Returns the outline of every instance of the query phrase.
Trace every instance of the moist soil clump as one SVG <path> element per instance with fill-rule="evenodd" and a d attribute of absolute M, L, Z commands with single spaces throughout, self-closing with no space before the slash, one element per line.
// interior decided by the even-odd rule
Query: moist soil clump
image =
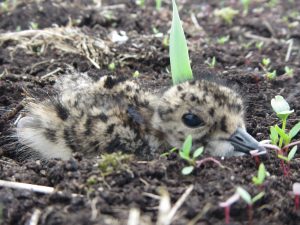
<path fill-rule="evenodd" d="M 225 224 L 224 212 L 218 203 L 226 200 L 234 193 L 237 186 L 242 186 L 253 196 L 262 190 L 252 185 L 252 176 L 257 175 L 257 165 L 250 156 L 225 159 L 217 158 L 223 164 L 222 168 L 210 162 L 204 164 L 188 176 L 181 175 L 181 170 L 186 164 L 174 153 L 147 161 L 143 161 L 136 157 L 115 155 L 111 158 L 105 154 L 91 160 L 77 152 L 69 161 L 53 160 L 46 162 L 20 157 L 20 149 L 13 134 L 15 122 L 20 116 L 28 98 L 44 99 L 55 93 L 53 87 L 57 78 L 64 75 L 71 67 L 96 79 L 107 74 L 126 77 L 140 83 L 143 88 L 156 92 L 171 85 L 167 40 L 172 16 L 170 1 L 164 1 L 161 10 L 155 10 L 155 1 L 147 1 L 144 7 L 136 5 L 135 1 L 116 0 L 112 1 L 62 1 L 58 0 L 44 1 L 9 1 L 7 6 L 2 3 L 0 12 L 0 180 L 19 182 L 52 187 L 56 190 L 48 195 L 27 190 L 0 187 L 0 224 L 26 224 L 38 217 L 38 224 L 127 224 L 130 212 L 139 210 L 141 221 L 137 224 L 155 224 L 159 217 L 159 204 L 161 199 L 169 196 L 172 206 L 188 188 L 193 188 L 176 213 L 171 224 Z M 244 97 L 246 108 L 247 131 L 258 140 L 269 139 L 269 126 L 279 123 L 270 106 L 270 100 L 277 94 L 283 95 L 295 111 L 289 118 L 288 129 L 299 121 L 300 111 L 300 46 L 300 1 L 252 1 L 247 15 L 243 15 L 243 8 L 239 1 L 177 1 L 188 41 L 194 74 L 200 77 L 213 75 L 225 80 Z M 299 168 L 300 164 L 299 154 L 289 163 L 290 171 L 289 176 L 284 176 L 275 152 L 271 151 L 260 159 L 270 174 L 262 188 L 266 195 L 253 205 L 253 224 L 298 224 L 300 220 L 300 210 L 296 211 L 291 193 L 293 183 L 300 182 Z M 231 207 L 231 224 L 249 224 L 246 204 L 240 200 Z M 239 11 L 230 25 L 214 14 L 215 10 L 230 7 Z M 277 76 L 273 79 L 268 78 L 262 64 L 264 57 L 271 60 L 268 71 L 276 70 Z M 286 75 L 285 66 L 293 69 L 293 75 Z M 224 43 L 219 40 L 223 37 L 229 37 Z M 216 58 L 216 64 L 211 66 L 212 58 Z"/>

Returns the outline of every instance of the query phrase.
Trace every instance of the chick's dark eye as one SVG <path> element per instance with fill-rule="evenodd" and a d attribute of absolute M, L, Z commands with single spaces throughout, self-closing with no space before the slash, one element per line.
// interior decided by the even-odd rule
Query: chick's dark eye
<path fill-rule="evenodd" d="M 187 113 L 182 116 L 182 120 L 185 125 L 189 127 L 194 128 L 201 126 L 205 125 L 204 124 L 204 121 L 201 119 L 196 115 L 191 113 Z"/>

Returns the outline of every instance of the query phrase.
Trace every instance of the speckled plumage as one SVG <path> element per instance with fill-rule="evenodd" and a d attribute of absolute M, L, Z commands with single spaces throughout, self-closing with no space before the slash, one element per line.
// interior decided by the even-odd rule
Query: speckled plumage
<path fill-rule="evenodd" d="M 80 152 L 89 157 L 101 154 L 103 152 L 121 151 L 142 155 L 147 158 L 158 152 L 174 147 L 180 148 L 187 134 L 192 134 L 195 148 L 203 144 L 211 155 L 229 156 L 239 154 L 233 151 L 233 146 L 226 140 L 239 128 L 245 129 L 243 106 L 242 100 L 236 92 L 224 86 L 204 80 L 197 80 L 185 82 L 171 87 L 164 92 L 155 94 L 145 91 L 134 81 L 125 80 L 110 76 L 105 76 L 96 82 L 84 74 L 74 72 L 63 77 L 56 85 L 58 94 L 50 99 L 40 102 L 30 102 L 27 107 L 27 115 L 20 120 L 17 127 L 17 134 L 20 143 L 39 153 L 44 159 L 55 158 L 69 159 L 73 152 Z M 182 117 L 187 114 L 196 115 L 202 123 L 196 127 L 190 127 L 185 124 Z"/>

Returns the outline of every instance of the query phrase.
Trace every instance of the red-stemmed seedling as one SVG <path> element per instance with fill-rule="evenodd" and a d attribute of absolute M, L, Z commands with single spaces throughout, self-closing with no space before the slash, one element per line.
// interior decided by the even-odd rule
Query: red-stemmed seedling
<path fill-rule="evenodd" d="M 261 188 L 263 187 L 263 183 L 264 183 L 266 176 L 269 176 L 269 173 L 267 172 L 263 163 L 260 163 L 258 170 L 257 176 L 253 176 L 252 179 L 253 184 Z"/>
<path fill-rule="evenodd" d="M 249 224 L 252 224 L 253 216 L 253 204 L 257 201 L 261 199 L 265 194 L 265 192 L 261 192 L 256 195 L 252 198 L 250 194 L 244 189 L 241 187 L 237 187 L 237 189 L 236 191 L 245 202 L 247 203 L 248 207 L 248 216 Z"/>
<path fill-rule="evenodd" d="M 267 148 L 271 148 L 277 150 L 277 156 L 280 160 L 281 166 L 283 170 L 284 176 L 288 176 L 289 170 L 288 164 L 295 154 L 297 150 L 295 145 L 300 144 L 300 141 L 291 142 L 294 137 L 299 133 L 300 129 L 300 121 L 287 133 L 286 130 L 287 119 L 290 114 L 294 112 L 294 110 L 291 110 L 289 105 L 285 99 L 281 96 L 278 95 L 270 101 L 273 109 L 276 113 L 277 117 L 281 120 L 282 126 L 280 127 L 277 125 L 270 127 L 270 134 L 271 144 L 264 143 L 263 146 Z M 294 146 L 290 151 L 289 148 L 293 146 Z M 287 162 L 287 165 L 284 163 Z"/>
<path fill-rule="evenodd" d="M 293 186 L 294 202 L 295 206 L 295 210 L 297 211 L 299 209 L 300 199 L 299 200 L 300 196 L 300 183 L 294 183 Z"/>
<path fill-rule="evenodd" d="M 236 193 L 233 195 L 228 199 L 224 202 L 220 202 L 219 205 L 220 207 L 224 208 L 225 216 L 225 224 L 229 224 L 230 222 L 230 208 L 232 204 L 239 200 L 240 196 L 238 193 Z"/>

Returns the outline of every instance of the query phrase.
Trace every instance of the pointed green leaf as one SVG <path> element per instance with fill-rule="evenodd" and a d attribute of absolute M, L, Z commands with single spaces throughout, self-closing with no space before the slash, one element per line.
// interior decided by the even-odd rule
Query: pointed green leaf
<path fill-rule="evenodd" d="M 191 172 L 195 169 L 194 168 L 193 166 L 186 166 L 188 167 L 184 167 L 181 172 L 182 172 L 183 175 L 187 175 L 191 173 L 193 173 Z"/>
<path fill-rule="evenodd" d="M 186 157 L 190 158 L 190 154 L 192 145 L 192 136 L 190 135 L 188 135 L 185 140 L 182 147 L 182 151 L 183 153 Z"/>
<path fill-rule="evenodd" d="M 240 196 L 247 204 L 251 205 L 252 203 L 251 199 L 251 195 L 244 189 L 241 187 L 237 187 L 237 191 L 236 189 L 237 192 Z"/>
<path fill-rule="evenodd" d="M 287 162 L 290 161 L 287 159 L 289 158 L 280 154 L 277 155 L 278 158 L 283 160 Z"/>
<path fill-rule="evenodd" d="M 198 157 L 203 153 L 204 149 L 204 147 L 202 147 L 198 148 L 198 149 L 194 151 L 193 156 L 194 159 Z"/>
<path fill-rule="evenodd" d="M 295 154 L 297 151 L 297 145 L 296 145 L 289 151 L 288 155 L 287 159 L 288 157 L 288 161 L 290 161 L 294 158 Z"/>
<path fill-rule="evenodd" d="M 253 197 L 252 200 L 252 204 L 253 204 L 257 201 L 261 199 L 265 194 L 265 192 L 260 192 L 260 193 Z"/>
<path fill-rule="evenodd" d="M 189 57 L 187 44 L 186 40 L 180 19 L 177 7 L 175 1 L 176 0 L 172 0 L 173 8 L 173 14 L 171 30 L 170 35 L 170 43 L 169 50 L 170 56 L 171 72 L 172 76 L 173 84 L 177 84 L 188 80 L 192 80 L 193 78 Z"/>
<path fill-rule="evenodd" d="M 297 135 L 300 130 L 300 122 L 299 122 L 290 130 L 289 135 L 290 139 L 292 139 Z"/>
<path fill-rule="evenodd" d="M 279 139 L 278 134 L 274 126 L 271 126 L 270 129 L 270 138 L 272 142 L 272 144 L 277 145 Z"/>
<path fill-rule="evenodd" d="M 290 139 L 291 140 L 289 136 L 285 133 L 285 131 L 281 129 L 278 125 L 275 125 L 275 129 L 277 133 L 278 133 L 280 137 L 282 137 L 285 143 L 286 144 L 290 143 Z"/>
<path fill-rule="evenodd" d="M 266 172 L 265 167 L 263 163 L 262 162 L 259 166 L 258 173 L 258 178 L 261 184 L 262 183 L 263 183 L 264 180 L 266 176 Z"/>
<path fill-rule="evenodd" d="M 258 178 L 254 176 L 253 178 L 252 176 L 252 182 L 256 185 L 260 185 L 261 184 L 259 179 Z"/>
<path fill-rule="evenodd" d="M 179 153 L 179 154 L 181 158 L 187 161 L 190 161 L 190 157 L 185 155 L 181 150 Z"/>

